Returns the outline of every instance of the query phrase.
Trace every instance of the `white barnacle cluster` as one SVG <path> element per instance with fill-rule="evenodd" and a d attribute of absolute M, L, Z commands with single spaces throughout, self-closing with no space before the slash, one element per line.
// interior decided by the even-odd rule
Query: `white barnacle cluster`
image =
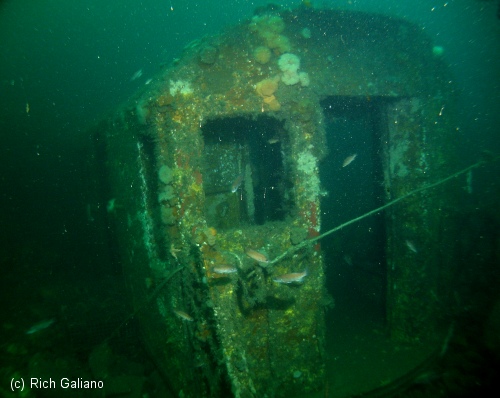
<path fill-rule="evenodd" d="M 303 172 L 306 174 L 313 174 L 317 166 L 317 159 L 308 151 L 304 151 L 299 154 L 298 159 L 297 166 L 298 170 Z"/>
<path fill-rule="evenodd" d="M 315 200 L 320 191 L 320 183 L 319 178 L 317 172 L 317 158 L 312 154 L 308 151 L 304 151 L 299 154 L 297 161 L 297 170 L 308 175 L 304 180 L 304 191 L 307 196 L 307 200 Z"/>
<path fill-rule="evenodd" d="M 284 84 L 288 85 L 292 85 L 296 84 L 300 82 L 302 86 L 308 86 L 310 82 L 309 75 L 305 72 L 299 72 L 300 66 L 300 60 L 298 56 L 294 54 L 288 53 L 284 53 L 278 60 L 278 66 L 282 72 L 281 79 Z"/>
<path fill-rule="evenodd" d="M 171 95 L 174 96 L 178 94 L 185 96 L 192 94 L 193 92 L 190 82 L 182 80 L 178 80 L 176 81 L 170 80 L 170 90 L 169 90 Z"/>

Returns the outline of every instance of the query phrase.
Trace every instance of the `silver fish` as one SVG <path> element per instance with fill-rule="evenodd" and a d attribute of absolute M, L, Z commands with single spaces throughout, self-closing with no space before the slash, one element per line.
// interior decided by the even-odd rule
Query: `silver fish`
<path fill-rule="evenodd" d="M 194 321 L 193 317 L 185 312 L 181 310 L 175 309 L 173 309 L 173 311 L 177 317 L 178 316 L 181 319 L 190 322 Z"/>
<path fill-rule="evenodd" d="M 343 258 L 346 264 L 350 266 L 354 266 L 353 265 L 352 257 L 349 255 L 347 254 L 343 256 Z"/>
<path fill-rule="evenodd" d="M 262 264 L 266 264 L 269 263 L 269 259 L 263 254 L 255 250 L 248 248 L 245 251 L 246 255 L 253 259 Z"/>
<path fill-rule="evenodd" d="M 135 72 L 132 76 L 130 80 L 133 81 L 141 77 L 143 72 L 142 69 L 139 69 L 139 70 Z"/>
<path fill-rule="evenodd" d="M 415 245 L 414 242 L 410 241 L 411 240 L 406 240 L 406 242 L 405 242 L 408 248 L 414 253 L 418 253 L 418 250 Z"/>
<path fill-rule="evenodd" d="M 217 274 L 230 274 L 238 272 L 238 270 L 235 266 L 229 265 L 217 265 L 219 266 L 214 266 L 212 269 L 213 272 Z"/>
<path fill-rule="evenodd" d="M 295 283 L 302 283 L 304 279 L 308 274 L 307 269 L 302 272 L 294 273 L 290 273 L 277 276 L 277 277 L 273 278 L 273 281 L 277 283 L 282 283 L 286 284 Z"/>
<path fill-rule="evenodd" d="M 237 191 L 244 179 L 244 174 L 242 173 L 234 180 L 231 186 L 231 192 L 234 193 Z"/>
<path fill-rule="evenodd" d="M 347 166 L 355 160 L 357 156 L 357 154 L 353 154 L 345 158 L 343 162 L 342 167 L 346 167 Z"/>
<path fill-rule="evenodd" d="M 34 325 L 26 331 L 26 334 L 33 334 L 45 329 L 51 326 L 55 321 L 55 319 L 49 319 L 40 322 Z"/>

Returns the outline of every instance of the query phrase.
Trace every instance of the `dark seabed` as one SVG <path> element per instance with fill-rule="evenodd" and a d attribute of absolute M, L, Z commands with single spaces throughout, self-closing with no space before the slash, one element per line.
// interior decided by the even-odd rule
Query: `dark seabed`
<path fill-rule="evenodd" d="M 476 397 L 498 389 L 500 362 L 500 4 L 498 0 L 454 0 L 439 2 L 400 0 L 286 1 L 273 6 L 264 1 L 125 0 L 121 1 L 0 0 L 0 223 L 1 227 L 0 396 L 5 397 Z"/>

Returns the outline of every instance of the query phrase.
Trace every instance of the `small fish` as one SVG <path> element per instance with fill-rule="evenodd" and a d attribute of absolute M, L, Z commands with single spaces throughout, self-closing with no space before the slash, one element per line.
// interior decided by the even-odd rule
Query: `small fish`
<path fill-rule="evenodd" d="M 29 103 L 26 103 L 26 112 L 28 115 L 30 111 L 30 107 Z"/>
<path fill-rule="evenodd" d="M 193 317 L 192 317 L 188 314 L 185 312 L 181 310 L 173 309 L 173 311 L 177 316 L 183 320 L 191 322 L 194 321 Z"/>
<path fill-rule="evenodd" d="M 280 142 L 280 141 L 279 137 L 275 137 L 268 139 L 267 143 L 272 145 Z"/>
<path fill-rule="evenodd" d="M 407 247 L 414 253 L 418 253 L 418 250 L 413 242 L 409 240 L 406 240 L 405 242 Z"/>
<path fill-rule="evenodd" d="M 353 265 L 352 257 L 349 255 L 347 254 L 343 256 L 343 258 L 346 264 L 350 266 L 354 266 Z"/>
<path fill-rule="evenodd" d="M 114 213 L 116 209 L 116 203 L 115 205 L 116 199 L 117 198 L 112 198 L 107 202 L 106 209 L 108 213 Z"/>
<path fill-rule="evenodd" d="M 234 180 L 231 186 L 231 192 L 234 193 L 237 191 L 241 184 L 244 178 L 244 174 L 242 173 Z"/>
<path fill-rule="evenodd" d="M 55 319 L 49 319 L 40 322 L 34 325 L 29 329 L 26 332 L 26 334 L 33 334 L 45 329 L 51 326 L 55 321 Z"/>
<path fill-rule="evenodd" d="M 213 272 L 217 274 L 230 274 L 238 272 L 238 270 L 235 266 L 229 265 L 217 265 L 219 266 L 214 266 L 212 269 Z"/>
<path fill-rule="evenodd" d="M 265 264 L 269 263 L 269 259 L 263 254 L 259 252 L 252 249 L 247 248 L 245 252 L 247 255 L 248 256 L 253 259 L 260 263 L 265 263 Z"/>
<path fill-rule="evenodd" d="M 92 213 L 92 208 L 90 204 L 87 204 L 86 209 L 87 221 L 90 222 L 94 222 L 95 220 Z"/>
<path fill-rule="evenodd" d="M 343 162 L 342 167 L 346 167 L 347 166 L 355 160 L 357 156 L 357 154 L 353 154 L 345 158 Z"/>
<path fill-rule="evenodd" d="M 302 283 L 304 279 L 308 274 L 307 269 L 302 272 L 296 273 L 290 273 L 281 275 L 274 278 L 273 279 L 274 282 L 279 283 L 287 284 L 294 283 Z"/>
<path fill-rule="evenodd" d="M 145 83 L 145 85 L 149 85 L 152 81 L 151 77 L 150 79 L 147 79 Z"/>
<path fill-rule="evenodd" d="M 141 68 L 140 70 L 136 71 L 132 76 L 130 80 L 133 81 L 141 77 L 143 72 Z"/>

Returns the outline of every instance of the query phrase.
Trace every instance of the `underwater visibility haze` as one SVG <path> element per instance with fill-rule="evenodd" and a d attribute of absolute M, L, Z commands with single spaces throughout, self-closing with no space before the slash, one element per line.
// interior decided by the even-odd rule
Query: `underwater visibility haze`
<path fill-rule="evenodd" d="M 0 397 L 476 397 L 497 390 L 500 361 L 500 178 L 500 4 L 497 0 L 403 1 L 336 0 L 283 2 L 142 0 L 107 1 L 0 1 L 1 272 L 0 285 Z"/>

